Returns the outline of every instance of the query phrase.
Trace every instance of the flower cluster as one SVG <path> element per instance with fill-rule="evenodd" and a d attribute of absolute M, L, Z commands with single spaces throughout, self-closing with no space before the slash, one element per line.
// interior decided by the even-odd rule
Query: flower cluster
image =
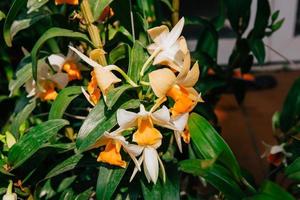
<path fill-rule="evenodd" d="M 171 31 L 164 25 L 150 29 L 148 33 L 153 41 L 147 48 L 150 56 L 141 69 L 140 77 L 143 77 L 149 66 L 152 61 L 154 66 L 163 67 L 145 74 L 149 76 L 149 85 L 157 98 L 153 106 L 148 111 L 142 103 L 139 112 L 136 113 L 122 109 L 117 109 L 117 120 L 119 128 L 112 132 L 108 132 L 104 133 L 94 146 L 94 148 L 105 146 L 104 151 L 100 152 L 97 161 L 121 167 L 126 167 L 127 163 L 123 159 L 121 155 L 122 148 L 131 158 L 135 164 L 135 167 L 131 179 L 131 181 L 139 170 L 140 172 L 142 164 L 146 179 L 156 184 L 159 173 L 159 169 L 161 169 L 163 177 L 165 176 L 164 166 L 157 150 L 162 145 L 163 135 L 157 127 L 162 127 L 173 131 L 176 142 L 180 152 L 182 152 L 182 138 L 185 143 L 190 143 L 190 136 L 187 124 L 189 114 L 198 103 L 203 101 L 200 94 L 193 88 L 199 78 L 200 72 L 197 61 L 192 67 L 190 54 L 184 37 L 180 36 L 184 25 L 184 18 L 182 18 L 174 27 Z M 26 87 L 30 96 L 35 95 L 39 97 L 43 100 L 53 100 L 57 95 L 55 87 L 60 89 L 66 86 L 70 81 L 81 79 L 80 66 L 79 62 L 80 58 L 93 68 L 91 74 L 91 78 L 86 91 L 82 86 L 82 91 L 87 100 L 95 107 L 101 97 L 106 101 L 108 92 L 117 83 L 123 81 L 113 73 L 115 71 L 119 72 L 129 84 L 135 87 L 140 87 L 130 79 L 120 68 L 115 65 L 111 65 L 103 66 L 97 62 L 99 57 L 106 53 L 99 49 L 95 49 L 90 52 L 89 57 L 85 55 L 79 50 L 72 46 L 69 46 L 70 51 L 66 57 L 62 55 L 51 55 L 48 60 L 53 69 L 54 73 L 50 73 L 48 67 L 39 66 L 38 79 L 41 89 L 39 92 L 34 82 Z M 169 98 L 175 103 L 169 108 L 162 104 Z M 128 130 L 136 130 L 130 135 L 124 136 L 123 133 Z M 131 138 L 132 143 L 127 142 Z"/>

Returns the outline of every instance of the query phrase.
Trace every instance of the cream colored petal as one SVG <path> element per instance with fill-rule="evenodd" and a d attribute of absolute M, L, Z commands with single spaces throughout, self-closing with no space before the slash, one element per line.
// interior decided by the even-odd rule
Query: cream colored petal
<path fill-rule="evenodd" d="M 153 183 L 156 184 L 158 177 L 159 173 L 159 169 L 158 156 L 156 149 L 150 147 L 146 147 L 144 150 L 144 162 L 143 162 L 145 174 L 147 176 L 148 175 Z"/>
<path fill-rule="evenodd" d="M 155 52 L 155 50 L 159 48 L 159 45 L 155 43 L 150 44 L 147 48 L 148 52 L 151 54 Z"/>
<path fill-rule="evenodd" d="M 83 60 L 88 64 L 91 66 L 96 68 L 97 66 L 97 68 L 102 67 L 101 65 L 89 58 L 82 53 L 78 50 L 75 48 L 71 46 L 68 47 L 73 51 Z"/>
<path fill-rule="evenodd" d="M 162 51 L 162 52 L 158 54 L 155 58 L 153 62 L 153 65 L 158 65 L 158 64 L 167 66 L 177 71 L 181 71 L 181 67 L 183 62 L 182 62 L 177 58 L 175 57 L 180 57 L 180 55 L 173 54 L 173 52 L 167 51 Z M 179 54 L 181 53 L 179 52 L 178 52 Z"/>
<path fill-rule="evenodd" d="M 167 35 L 169 32 L 169 30 L 167 26 L 163 25 L 160 25 L 162 26 L 155 27 L 151 29 L 150 29 L 147 31 L 153 41 L 157 43 L 161 42 L 162 38 L 167 36 Z"/>
<path fill-rule="evenodd" d="M 140 164 L 136 158 L 138 156 L 141 154 L 144 148 L 137 145 L 131 144 L 127 144 L 129 145 L 124 145 L 123 147 L 124 149 L 129 155 L 135 164 L 135 167 L 140 171 L 141 171 Z"/>
<path fill-rule="evenodd" d="M 81 89 L 81 90 L 83 94 L 89 103 L 93 106 L 95 106 L 95 104 L 90 100 L 90 96 L 85 90 L 82 86 Z"/>
<path fill-rule="evenodd" d="M 43 62 L 42 63 L 38 65 L 37 73 L 38 77 L 37 76 L 38 80 L 50 79 L 49 78 L 51 77 L 49 68 L 48 64 L 47 64 Z"/>
<path fill-rule="evenodd" d="M 120 79 L 113 74 L 110 70 L 103 68 L 105 67 L 98 66 L 94 68 L 95 73 L 97 82 L 99 87 L 104 94 L 107 94 L 107 91 L 112 84 L 113 86 L 113 84 L 121 81 L 121 79 Z"/>
<path fill-rule="evenodd" d="M 275 154 L 284 152 L 286 150 L 284 150 L 282 145 L 275 145 L 273 146 L 272 146 L 270 150 L 270 154 Z"/>
<path fill-rule="evenodd" d="M 174 135 L 178 148 L 180 152 L 181 154 L 182 152 L 182 148 L 181 135 L 179 131 L 174 131 Z"/>
<path fill-rule="evenodd" d="M 136 174 L 139 170 L 136 165 L 135 167 L 132 174 L 129 182 L 131 182 L 135 176 Z M 144 154 L 142 154 L 138 161 L 138 165 L 139 167 L 142 163 L 144 159 Z"/>
<path fill-rule="evenodd" d="M 29 97 L 27 98 L 34 96 L 36 93 L 36 82 L 32 79 L 31 79 L 27 81 L 24 86 L 25 86 L 25 89 L 27 93 L 28 93 L 26 97 Z"/>
<path fill-rule="evenodd" d="M 119 126 L 124 129 L 130 128 L 134 126 L 136 126 L 138 115 L 138 114 L 133 112 L 127 111 L 123 109 L 118 109 L 117 112 L 117 121 Z"/>
<path fill-rule="evenodd" d="M 175 74 L 169 69 L 165 68 L 163 69 L 155 70 L 149 74 L 149 78 L 151 87 L 157 97 L 161 97 L 166 95 L 167 92 L 171 87 L 174 83 L 176 79 L 176 78 Z"/>
<path fill-rule="evenodd" d="M 54 55 L 50 55 L 48 58 L 49 63 L 55 70 L 56 71 L 61 71 L 65 62 L 66 62 L 66 58 L 61 54 L 52 54 Z"/>
<path fill-rule="evenodd" d="M 186 40 L 183 36 L 180 36 L 178 40 L 178 41 L 180 48 L 180 49 L 184 55 L 189 52 L 189 51 Z"/>
<path fill-rule="evenodd" d="M 51 80 L 56 83 L 57 87 L 60 89 L 62 89 L 66 87 L 69 81 L 68 74 L 66 73 L 59 72 L 51 76 L 50 80 Z"/>
<path fill-rule="evenodd" d="M 152 120 L 153 118 L 153 123 L 159 126 L 171 129 L 175 129 L 174 125 L 171 123 L 171 119 L 169 109 L 165 106 L 162 107 L 162 108 L 151 114 Z"/>
<path fill-rule="evenodd" d="M 188 87 L 192 87 L 196 84 L 199 79 L 200 73 L 200 71 L 199 66 L 197 61 L 192 68 L 188 73 L 185 78 L 181 83 L 182 86 Z"/>
<path fill-rule="evenodd" d="M 158 157 L 159 164 L 161 171 L 160 169 L 162 176 L 164 184 L 166 181 L 166 174 L 164 166 L 162 161 L 158 155 Z"/>
<path fill-rule="evenodd" d="M 173 123 L 177 130 L 178 131 L 180 132 L 184 131 L 185 128 L 188 122 L 189 114 L 190 113 L 184 113 L 184 114 L 177 116 L 173 119 L 172 118 Z"/>
<path fill-rule="evenodd" d="M 78 54 L 69 48 L 66 58 L 66 60 L 70 60 L 76 63 L 80 61 L 80 59 L 79 55 L 76 55 Z M 78 48 L 74 47 L 71 43 L 69 46 L 71 46 L 76 49 Z"/>
<path fill-rule="evenodd" d="M 190 69 L 191 61 L 190 53 L 188 53 L 184 55 L 183 67 L 182 67 L 180 72 L 177 77 L 177 81 L 176 82 L 180 84 L 185 80 L 188 73 Z"/>
<path fill-rule="evenodd" d="M 163 42 L 163 48 L 167 48 L 169 47 L 173 44 L 174 44 L 181 34 L 181 33 L 183 29 L 184 23 L 184 19 L 183 16 L 173 28 L 170 32 L 167 37 Z"/>

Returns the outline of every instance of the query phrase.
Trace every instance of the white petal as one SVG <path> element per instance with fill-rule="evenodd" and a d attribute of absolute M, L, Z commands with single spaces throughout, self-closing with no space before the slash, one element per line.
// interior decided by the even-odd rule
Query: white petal
<path fill-rule="evenodd" d="M 144 148 L 137 145 L 129 144 L 128 145 L 124 145 L 123 147 L 124 149 L 129 155 L 135 164 L 136 168 L 140 171 L 141 171 L 140 165 L 136 158 L 138 156 L 142 153 L 143 149 Z"/>
<path fill-rule="evenodd" d="M 89 58 L 85 55 L 75 48 L 71 46 L 68 47 L 75 52 L 78 56 L 88 64 L 93 67 L 102 67 L 101 65 Z"/>
<path fill-rule="evenodd" d="M 129 182 L 131 182 L 135 176 L 138 171 L 140 170 L 135 166 L 135 167 L 132 174 Z M 144 154 L 141 154 L 143 155 L 139 158 L 138 163 L 139 167 L 141 165 L 144 159 Z"/>
<path fill-rule="evenodd" d="M 68 74 L 66 73 L 59 72 L 57 73 L 53 75 L 52 75 L 50 79 L 58 85 L 56 86 L 60 89 L 62 89 L 66 87 L 69 81 L 68 76 Z"/>
<path fill-rule="evenodd" d="M 151 116 L 153 120 L 153 123 L 160 126 L 171 129 L 175 129 L 175 128 L 171 122 L 170 114 L 169 109 L 165 106 L 162 107 L 162 108 L 153 113 L 152 114 Z"/>
<path fill-rule="evenodd" d="M 177 145 L 180 152 L 181 154 L 182 152 L 182 148 L 181 135 L 179 131 L 174 131 L 174 134 Z"/>
<path fill-rule="evenodd" d="M 85 90 L 82 86 L 81 89 L 81 90 L 83 94 L 89 103 L 93 106 L 95 106 L 95 104 L 90 100 L 90 96 Z"/>
<path fill-rule="evenodd" d="M 56 71 L 61 71 L 63 66 L 66 61 L 66 59 L 63 55 L 59 54 L 54 54 L 48 57 L 48 62 L 49 60 L 50 65 L 54 67 Z"/>
<path fill-rule="evenodd" d="M 158 159 L 160 167 L 162 174 L 164 184 L 166 181 L 166 174 L 164 166 L 162 161 L 158 155 Z"/>
<path fill-rule="evenodd" d="M 283 146 L 281 145 L 275 145 L 271 147 L 270 154 L 275 154 L 284 152 Z"/>
<path fill-rule="evenodd" d="M 149 176 L 154 184 L 157 182 L 159 171 L 158 155 L 156 149 L 150 147 L 146 147 L 144 151 L 144 166 L 145 174 L 149 175 Z"/>
<path fill-rule="evenodd" d="M 133 112 L 127 111 L 123 109 L 118 109 L 117 112 L 117 121 L 119 126 L 125 129 L 130 128 L 136 125 L 136 121 L 138 116 L 138 114 Z"/>
<path fill-rule="evenodd" d="M 182 17 L 177 24 L 176 24 L 168 35 L 168 36 L 165 40 L 163 45 L 166 49 L 167 48 L 174 44 L 181 34 L 184 24 L 184 18 Z"/>
<path fill-rule="evenodd" d="M 189 113 L 185 113 L 181 115 L 180 115 L 173 119 L 172 118 L 173 123 L 175 126 L 177 130 L 177 131 L 182 132 L 187 124 L 189 116 Z"/>
<path fill-rule="evenodd" d="M 165 39 L 167 35 L 169 32 L 169 30 L 167 26 L 166 25 L 162 25 L 157 27 L 152 28 L 147 31 L 151 38 L 155 43 L 162 43 L 163 39 Z"/>
<path fill-rule="evenodd" d="M 197 82 L 199 80 L 200 72 L 199 66 L 197 62 L 196 62 L 192 68 L 187 74 L 184 80 L 181 84 L 186 87 L 193 87 Z"/>

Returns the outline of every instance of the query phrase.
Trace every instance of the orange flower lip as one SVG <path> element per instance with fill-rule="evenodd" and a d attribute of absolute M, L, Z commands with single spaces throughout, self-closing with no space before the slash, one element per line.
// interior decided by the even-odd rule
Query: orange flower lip
<path fill-rule="evenodd" d="M 79 1 L 77 0 L 55 0 L 55 4 L 58 5 L 66 3 L 67 4 L 74 5 L 78 5 L 79 3 Z"/>
<path fill-rule="evenodd" d="M 117 141 L 113 140 L 109 140 L 109 142 L 107 143 L 104 151 L 100 153 L 97 159 L 98 162 L 102 162 L 117 166 L 124 168 L 125 168 L 127 164 L 124 160 L 123 162 L 120 152 L 121 148 L 121 143 Z"/>
<path fill-rule="evenodd" d="M 41 91 L 38 96 L 40 97 L 38 98 L 42 98 L 40 99 L 44 101 L 51 100 L 55 100 L 58 94 L 57 93 L 55 90 L 55 84 L 53 82 L 45 80 L 46 81 L 41 81 L 41 85 L 44 90 L 45 91 Z"/>
<path fill-rule="evenodd" d="M 98 102 L 100 98 L 101 94 L 101 92 L 99 88 L 98 89 L 97 81 L 95 76 L 95 72 L 93 70 L 91 73 L 91 80 L 88 85 L 87 90 L 90 96 L 90 101 L 96 105 Z"/>
<path fill-rule="evenodd" d="M 63 70 L 67 72 L 68 74 L 69 79 L 70 81 L 75 80 L 80 80 L 82 78 L 81 75 L 80 70 L 78 70 L 77 65 L 74 63 L 70 61 L 68 61 L 64 63 L 63 66 Z"/>
<path fill-rule="evenodd" d="M 142 146 L 150 146 L 158 143 L 162 138 L 162 136 L 160 132 L 155 128 L 154 127 L 153 123 L 150 117 L 149 117 L 145 119 L 141 118 L 138 119 L 138 130 L 134 133 L 133 137 L 133 141 Z"/>

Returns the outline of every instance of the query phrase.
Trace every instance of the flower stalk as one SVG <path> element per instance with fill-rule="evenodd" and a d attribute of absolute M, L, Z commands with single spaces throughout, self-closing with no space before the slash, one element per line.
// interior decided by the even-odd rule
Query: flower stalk
<path fill-rule="evenodd" d="M 122 69 L 115 65 L 112 65 L 105 67 L 111 70 L 114 70 L 120 73 L 129 84 L 133 87 L 138 87 L 138 86 L 135 82 L 130 79 L 130 78 Z"/>
<path fill-rule="evenodd" d="M 143 77 L 146 69 L 149 65 L 152 60 L 158 55 L 159 52 L 160 54 L 161 49 L 159 48 L 157 48 L 146 61 L 142 67 L 140 74 L 141 77 Z"/>

